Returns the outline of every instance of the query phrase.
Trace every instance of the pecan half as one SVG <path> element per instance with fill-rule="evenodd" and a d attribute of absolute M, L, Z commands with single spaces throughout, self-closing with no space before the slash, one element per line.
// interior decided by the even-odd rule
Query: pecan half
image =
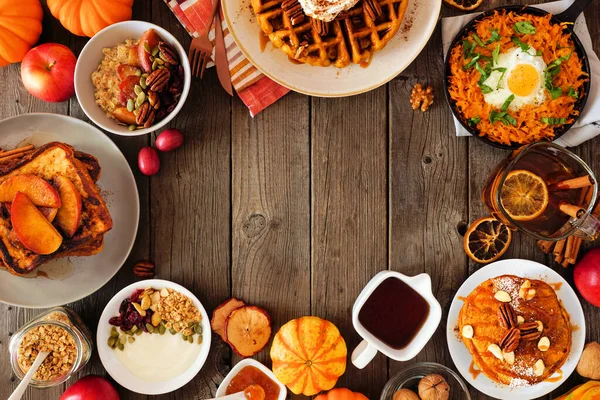
<path fill-rule="evenodd" d="M 315 31 L 319 36 L 324 36 L 328 34 L 329 30 L 329 24 L 326 22 L 313 18 L 311 18 L 311 25 Z"/>
<path fill-rule="evenodd" d="M 161 68 L 152 72 L 146 79 L 146 84 L 152 91 L 159 92 L 165 88 L 168 83 L 170 76 L 170 71 L 165 68 Z"/>
<path fill-rule="evenodd" d="M 517 319 L 517 315 L 513 307 L 508 303 L 501 303 L 501 304 L 498 310 L 498 315 L 501 326 L 507 329 L 512 329 L 518 325 Z"/>
<path fill-rule="evenodd" d="M 534 341 L 538 340 L 541 336 L 542 332 L 538 330 L 538 324 L 535 322 L 527 322 L 517 326 L 520 331 L 521 339 L 525 341 Z"/>
<path fill-rule="evenodd" d="M 171 46 L 164 42 L 159 42 L 158 46 L 159 52 L 159 57 L 166 62 L 167 62 L 173 65 L 178 65 L 179 63 L 178 57 L 176 52 L 175 51 Z"/>
<path fill-rule="evenodd" d="M 290 19 L 292 26 L 297 25 L 304 21 L 305 16 L 301 6 L 298 0 L 284 0 L 281 5 L 284 12 L 288 17 Z"/>
<path fill-rule="evenodd" d="M 504 352 L 509 353 L 514 351 L 518 347 L 521 336 L 521 331 L 517 328 L 513 328 L 508 331 L 500 342 L 500 346 Z"/>
<path fill-rule="evenodd" d="M 156 113 L 156 110 L 152 108 L 148 102 L 144 102 L 137 111 L 138 111 L 136 118 L 136 124 L 145 128 L 149 128 L 154 121 Z"/>
<path fill-rule="evenodd" d="M 160 106 L 160 98 L 157 92 L 150 90 L 149 90 L 147 94 L 148 101 L 151 106 L 155 109 L 158 109 Z"/>
<path fill-rule="evenodd" d="M 146 119 L 143 126 L 144 128 L 148 128 L 151 126 L 155 119 L 156 114 L 156 110 L 152 108 L 149 113 L 148 117 Z"/>
<path fill-rule="evenodd" d="M 153 277 L 155 274 L 155 265 L 151 261 L 145 260 L 141 260 L 134 264 L 133 270 L 134 274 L 138 277 L 143 278 Z"/>
<path fill-rule="evenodd" d="M 375 21 L 377 19 L 382 15 L 382 10 L 377 0 L 363 0 L 363 8 L 364 10 L 371 20 Z"/>

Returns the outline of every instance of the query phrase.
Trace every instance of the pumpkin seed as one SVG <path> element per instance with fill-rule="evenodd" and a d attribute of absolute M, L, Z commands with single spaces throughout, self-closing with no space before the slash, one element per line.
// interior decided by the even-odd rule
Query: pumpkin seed
<path fill-rule="evenodd" d="M 146 96 L 144 92 L 143 91 L 139 93 L 137 97 L 136 102 L 140 103 L 140 106 L 146 100 Z M 134 304 L 136 304 L 135 302 Z"/>
<path fill-rule="evenodd" d="M 188 340 L 186 335 L 182 333 L 182 338 L 185 342 L 186 341 Z"/>
<path fill-rule="evenodd" d="M 136 95 L 138 95 L 143 91 L 141 87 L 142 86 L 136 85 L 134 87 L 134 91 Z"/>
<path fill-rule="evenodd" d="M 160 59 L 161 59 L 166 62 L 167 61 L 168 61 L 165 55 L 161 52 L 159 55 Z"/>
<path fill-rule="evenodd" d="M 131 332 L 134 333 L 136 333 L 138 331 L 138 327 L 135 325 L 131 328 Z"/>
<path fill-rule="evenodd" d="M 107 341 L 108 346 L 112 348 L 113 348 L 115 344 L 117 339 L 115 337 L 111 336 Z"/>
<path fill-rule="evenodd" d="M 130 330 L 128 330 L 124 333 L 129 336 L 133 335 L 133 332 Z"/>
<path fill-rule="evenodd" d="M 136 336 L 138 336 L 142 334 L 143 332 L 143 330 L 142 329 L 138 329 L 135 333 Z"/>
<path fill-rule="evenodd" d="M 173 335 L 175 335 L 177 333 L 174 328 L 169 328 L 169 332 Z"/>
<path fill-rule="evenodd" d="M 192 321 L 188 321 L 187 325 L 190 329 L 191 328 L 194 326 L 194 322 Z"/>
<path fill-rule="evenodd" d="M 141 74 L 141 70 L 137 69 L 136 68 L 135 75 L 139 77 L 140 77 L 142 73 Z"/>
<path fill-rule="evenodd" d="M 146 323 L 146 325 L 145 325 L 147 330 L 149 331 L 147 332 L 154 333 L 155 328 L 154 330 L 154 328 L 150 323 Z"/>
<path fill-rule="evenodd" d="M 188 336 L 188 341 L 191 343 L 195 342 L 194 341 L 193 336 Z"/>
<path fill-rule="evenodd" d="M 124 344 L 125 344 L 127 340 L 127 336 L 123 335 L 122 334 L 119 338 L 119 343 Z"/>
<path fill-rule="evenodd" d="M 119 335 L 119 334 L 116 328 L 114 326 L 111 330 L 110 335 L 112 337 L 118 337 Z"/>
<path fill-rule="evenodd" d="M 143 73 L 141 76 L 141 77 L 146 78 L 150 75 L 147 73 Z"/>
<path fill-rule="evenodd" d="M 124 349 L 124 344 L 120 343 L 117 344 L 119 350 L 123 351 Z"/>
<path fill-rule="evenodd" d="M 196 333 L 200 335 L 203 333 L 203 329 L 201 325 L 200 324 L 196 324 L 198 325 L 195 325 L 194 329 L 195 333 Z"/>
<path fill-rule="evenodd" d="M 160 325 L 159 328 L 159 333 L 160 335 L 164 335 L 165 331 L 166 333 L 166 327 L 165 329 L 164 325 Z"/>
<path fill-rule="evenodd" d="M 203 338 L 201 334 L 198 338 L 197 342 L 198 344 L 202 344 L 203 340 Z"/>
<path fill-rule="evenodd" d="M 149 42 L 145 42 L 144 41 L 143 46 L 146 52 L 151 53 L 151 49 L 148 43 Z"/>
<path fill-rule="evenodd" d="M 135 340 L 135 338 L 133 337 L 129 337 L 128 340 L 129 343 L 133 343 Z"/>
<path fill-rule="evenodd" d="M 127 104 L 127 109 L 130 113 L 131 112 L 134 110 L 134 103 L 133 99 L 128 99 Z"/>
<path fill-rule="evenodd" d="M 157 53 L 158 55 L 159 49 L 158 47 L 154 47 L 151 52 L 152 56 L 155 57 L 156 57 Z"/>
<path fill-rule="evenodd" d="M 162 59 L 158 58 L 156 58 L 155 61 L 160 65 L 164 65 L 164 61 Z"/>
<path fill-rule="evenodd" d="M 157 69 L 159 64 L 158 65 L 157 60 L 154 60 L 152 64 L 152 70 L 156 70 Z"/>
<path fill-rule="evenodd" d="M 130 131 L 134 131 L 136 129 L 136 125 L 132 125 L 134 124 L 130 125 L 129 124 L 128 129 Z"/>
<path fill-rule="evenodd" d="M 142 89 L 146 89 L 147 88 L 146 79 L 146 78 L 142 76 L 140 79 L 140 82 L 139 82 Z M 160 294 L 157 295 L 160 296 Z M 154 292 L 157 293 L 159 292 Z"/>

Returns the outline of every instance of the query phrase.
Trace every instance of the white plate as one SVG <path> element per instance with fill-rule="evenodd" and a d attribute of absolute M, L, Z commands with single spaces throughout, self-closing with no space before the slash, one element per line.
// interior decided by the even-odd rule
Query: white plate
<path fill-rule="evenodd" d="M 483 267 L 468 278 L 459 289 L 450 307 L 447 324 L 447 340 L 451 356 L 458 370 L 467 381 L 478 390 L 494 398 L 527 400 L 543 396 L 557 388 L 572 374 L 582 353 L 585 342 L 585 320 L 582 308 L 577 296 L 569 284 L 557 273 L 551 269 L 537 262 L 519 259 L 510 259 L 495 262 Z M 571 324 L 580 328 L 573 332 L 572 349 L 565 363 L 561 368 L 563 375 L 561 379 L 555 382 L 543 382 L 533 386 L 520 388 L 512 388 L 494 382 L 483 374 L 474 379 L 469 371 L 469 367 L 472 361 L 472 356 L 457 335 L 455 329 L 458 323 L 458 316 L 463 303 L 458 297 L 466 297 L 485 280 L 506 274 L 535 279 L 542 280 L 548 283 L 562 283 L 561 287 L 556 292 L 558 297 L 562 302 L 571 319 Z"/>
<path fill-rule="evenodd" d="M 295 91 L 309 95 L 323 97 L 338 97 L 354 95 L 372 90 L 386 83 L 402 72 L 420 53 L 433 33 L 441 10 L 442 0 L 410 0 L 401 26 L 395 37 L 380 51 L 374 54 L 371 64 L 366 69 L 354 64 L 342 69 L 334 67 L 319 67 L 302 64 L 298 65 L 290 62 L 284 52 L 268 43 L 265 50 L 261 51 L 260 37 L 261 31 L 252 10 L 249 0 L 222 0 L 225 19 L 233 38 L 244 54 L 259 70 L 275 81 Z"/>
<path fill-rule="evenodd" d="M 118 148 L 106 135 L 96 128 L 78 119 L 57 114 L 25 114 L 0 121 L 0 147 L 12 148 L 22 143 L 32 144 L 39 146 L 56 140 L 71 145 L 76 149 L 90 154 L 98 158 L 102 171 L 98 185 L 106 202 L 114 223 L 113 229 L 105 235 L 104 249 L 98 254 L 88 257 L 73 257 L 54 260 L 40 267 L 33 272 L 34 277 L 41 271 L 47 274 L 48 278 L 42 276 L 27 278 L 15 276 L 4 270 L 0 270 L 0 301 L 6 303 L 29 308 L 46 308 L 73 302 L 94 293 L 111 279 L 127 259 L 135 240 L 139 219 L 139 199 L 136 183 L 128 163 Z"/>
<path fill-rule="evenodd" d="M 246 358 L 248 359 L 243 359 L 234 366 L 221 383 L 218 388 L 216 393 L 216 397 L 222 397 L 226 395 L 226 391 L 229 384 L 234 377 L 238 374 L 241 369 L 245 367 L 250 366 L 254 367 L 260 370 L 265 374 L 279 386 L 280 390 L 278 400 L 285 400 L 287 396 L 287 389 L 276 377 L 273 372 L 264 365 L 258 361 L 251 358 Z"/>
<path fill-rule="evenodd" d="M 165 280 L 153 279 L 137 282 L 126 287 L 116 294 L 108 303 L 103 311 L 98 324 L 97 335 L 97 347 L 101 362 L 108 373 L 116 382 L 127 389 L 140 394 L 155 395 L 171 392 L 185 385 L 196 376 L 203 366 L 209 354 L 211 343 L 211 329 L 208 314 L 196 296 L 181 285 Z M 149 287 L 156 289 L 170 288 L 190 298 L 202 315 L 203 341 L 201 350 L 194 362 L 187 371 L 175 378 L 165 381 L 150 382 L 139 378 L 131 373 L 115 356 L 115 350 L 108 347 L 107 343 L 112 325 L 108 322 L 110 318 L 119 315 L 118 309 L 121 303 L 138 289 L 144 289 Z"/>

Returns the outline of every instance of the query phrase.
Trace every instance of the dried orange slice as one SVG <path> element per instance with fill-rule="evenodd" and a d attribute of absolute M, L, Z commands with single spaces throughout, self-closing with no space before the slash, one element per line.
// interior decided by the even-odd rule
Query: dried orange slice
<path fill-rule="evenodd" d="M 233 310 L 226 321 L 225 328 L 225 340 L 231 347 L 233 351 L 242 357 L 250 357 L 261 351 L 267 344 L 270 339 L 272 331 L 270 315 L 264 309 L 254 306 L 243 306 Z"/>
<path fill-rule="evenodd" d="M 549 201 L 549 197 L 547 185 L 541 177 L 527 170 L 514 170 L 509 173 L 502 186 L 500 195 L 502 205 L 511 218 L 518 221 L 530 221 L 540 216 L 547 208 Z"/>
<path fill-rule="evenodd" d="M 505 253 L 511 243 L 512 237 L 512 232 L 508 227 L 490 216 L 476 220 L 469 228 L 464 236 L 464 249 L 469 258 L 478 263 L 488 263 L 496 260 Z"/>

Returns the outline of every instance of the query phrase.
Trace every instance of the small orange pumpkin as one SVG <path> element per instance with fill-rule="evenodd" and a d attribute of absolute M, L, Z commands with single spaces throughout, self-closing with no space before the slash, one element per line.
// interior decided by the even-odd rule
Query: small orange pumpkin
<path fill-rule="evenodd" d="M 58 19 L 65 28 L 75 35 L 92 37 L 99 31 L 106 27 L 115 23 L 131 19 L 133 0 L 47 0 L 48 7 L 53 16 Z"/>
<path fill-rule="evenodd" d="M 42 31 L 42 25 L 43 11 L 39 0 L 0 0 L 0 67 L 13 63 L 21 61 L 25 55 L 37 41 Z"/>
<path fill-rule="evenodd" d="M 327 394 L 322 394 L 316 397 L 315 400 L 370 400 L 362 394 L 357 392 L 353 392 L 346 388 L 338 388 L 331 390 Z"/>
<path fill-rule="evenodd" d="M 345 371 L 346 367 L 347 349 L 346 344 L 337 327 L 332 323 L 317 317 L 308 316 L 292 320 L 285 324 L 274 337 L 273 343 L 270 354 L 272 360 L 273 372 L 279 381 L 286 385 L 295 394 L 302 394 L 306 396 L 311 396 L 334 387 L 338 379 Z"/>

